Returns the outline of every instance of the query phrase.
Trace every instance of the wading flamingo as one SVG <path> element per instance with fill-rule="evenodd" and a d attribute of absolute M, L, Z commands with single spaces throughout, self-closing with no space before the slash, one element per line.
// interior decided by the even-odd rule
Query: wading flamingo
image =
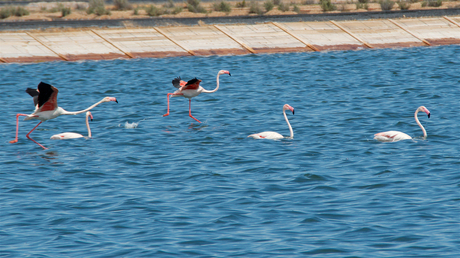
<path fill-rule="evenodd" d="M 169 100 L 170 96 L 173 97 L 177 97 L 181 96 L 189 99 L 189 116 L 198 122 L 201 123 L 199 120 L 192 116 L 191 111 L 191 99 L 197 96 L 201 93 L 212 93 L 217 91 L 219 87 L 219 76 L 222 74 L 227 74 L 231 76 L 230 72 L 225 70 L 220 70 L 217 75 L 216 79 L 217 85 L 214 90 L 207 90 L 199 85 L 201 80 L 195 78 L 188 81 L 189 82 L 182 81 L 180 77 L 173 79 L 172 83 L 174 87 L 179 88 L 173 93 L 167 93 L 167 113 L 162 116 L 169 116 Z"/>
<path fill-rule="evenodd" d="M 252 134 L 247 137 L 251 137 L 255 139 L 271 139 L 276 140 L 285 138 L 284 136 L 276 132 L 270 131 L 260 132 L 262 133 Z M 294 115 L 294 108 L 287 104 L 286 103 L 283 107 L 283 114 L 290 131 L 290 137 L 285 137 L 288 138 L 293 139 L 294 133 L 293 135 L 293 130 L 290 124 L 285 111 L 289 109 Z"/>
<path fill-rule="evenodd" d="M 88 119 L 90 117 L 92 122 L 93 118 L 93 117 L 90 111 L 89 111 L 87 112 L 86 113 L 86 124 L 88 132 L 88 137 L 86 137 L 80 134 L 72 132 L 67 132 L 54 135 L 50 137 L 50 139 L 55 140 L 62 140 L 80 138 L 90 138 L 92 137 Z"/>
<path fill-rule="evenodd" d="M 396 131 L 385 131 L 387 132 L 376 133 L 374 139 L 383 142 L 394 142 L 402 140 L 411 139 L 412 139 L 412 137 L 402 132 Z M 426 131 L 418 119 L 418 112 L 421 111 L 425 112 L 428 116 L 429 119 L 430 117 L 430 112 L 426 107 L 422 106 L 420 106 L 415 112 L 414 116 L 415 118 L 416 123 L 419 125 L 423 132 L 423 138 L 424 140 L 427 136 L 427 135 Z"/>
<path fill-rule="evenodd" d="M 115 97 L 106 97 L 102 99 L 102 100 L 83 110 L 74 112 L 69 112 L 65 110 L 57 105 L 57 99 L 58 89 L 51 85 L 46 83 L 40 82 L 37 89 L 28 88 L 26 92 L 33 97 L 35 106 L 35 110 L 31 115 L 25 114 L 16 114 L 16 135 L 15 139 L 10 141 L 10 143 L 14 143 L 18 142 L 19 116 L 25 116 L 24 120 L 29 120 L 36 119 L 41 121 L 25 136 L 40 146 L 44 149 L 48 149 L 42 145 L 34 140 L 29 136 L 41 123 L 48 120 L 53 119 L 61 115 L 75 115 L 86 112 L 92 109 L 101 103 L 113 101 L 118 103 Z"/>

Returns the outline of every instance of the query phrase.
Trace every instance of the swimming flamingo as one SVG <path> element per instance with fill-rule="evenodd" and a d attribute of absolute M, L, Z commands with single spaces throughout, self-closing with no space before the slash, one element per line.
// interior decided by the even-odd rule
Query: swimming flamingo
<path fill-rule="evenodd" d="M 225 70 L 220 70 L 217 75 L 216 79 L 217 85 L 214 90 L 206 90 L 198 84 L 202 81 L 196 78 L 187 81 L 189 82 L 182 81 L 180 77 L 175 78 L 172 82 L 174 87 L 179 88 L 173 93 L 167 93 L 167 113 L 162 116 L 169 116 L 169 100 L 170 96 L 175 97 L 182 96 L 189 99 L 189 116 L 198 122 L 201 123 L 199 120 L 192 116 L 191 111 L 191 99 L 197 96 L 201 93 L 212 93 L 217 91 L 219 87 L 219 76 L 222 74 L 227 74 L 231 76 L 230 72 Z"/>
<path fill-rule="evenodd" d="M 50 139 L 55 140 L 62 140 L 79 138 L 83 138 L 84 136 L 80 134 L 71 132 L 64 132 L 66 133 L 62 133 L 51 136 Z M 88 119 L 90 117 L 92 122 L 93 118 L 93 117 L 90 111 L 89 110 L 86 114 L 86 124 L 88 132 L 88 137 L 86 138 L 90 138 L 92 137 Z"/>
<path fill-rule="evenodd" d="M 412 139 L 412 137 L 404 133 L 397 131 L 388 131 L 386 132 L 376 133 L 374 139 L 383 142 L 394 142 L 407 139 Z M 417 115 L 419 111 L 421 111 L 425 112 L 428 116 L 429 119 L 430 117 L 430 112 L 426 107 L 422 106 L 420 106 L 415 112 L 414 116 L 415 118 L 416 123 L 419 125 L 423 132 L 423 138 L 424 140 L 427 136 L 427 135 L 426 131 L 422 125 L 419 121 Z"/>
<path fill-rule="evenodd" d="M 251 137 L 255 139 L 271 139 L 276 140 L 285 138 L 284 136 L 276 132 L 270 131 L 260 132 L 262 133 L 252 134 L 247 137 Z M 283 107 L 283 114 L 290 131 L 290 137 L 285 137 L 288 138 L 293 139 L 294 133 L 293 135 L 293 130 L 290 124 L 286 114 L 285 111 L 289 109 L 294 115 L 294 108 L 287 104 L 286 103 Z"/>
<path fill-rule="evenodd" d="M 10 141 L 10 143 L 14 143 L 18 142 L 19 116 L 26 116 L 24 120 L 36 119 L 41 121 L 25 136 L 40 146 L 44 149 L 48 149 L 42 145 L 34 140 L 29 136 L 41 123 L 48 120 L 53 119 L 61 115 L 74 115 L 86 112 L 92 109 L 101 103 L 113 101 L 118 103 L 115 97 L 106 97 L 102 99 L 102 100 L 83 110 L 74 112 L 69 112 L 65 110 L 57 105 L 57 99 L 58 89 L 51 85 L 46 83 L 40 82 L 37 89 L 28 88 L 26 92 L 34 98 L 35 111 L 31 115 L 17 113 L 16 118 L 16 135 L 15 139 Z"/>

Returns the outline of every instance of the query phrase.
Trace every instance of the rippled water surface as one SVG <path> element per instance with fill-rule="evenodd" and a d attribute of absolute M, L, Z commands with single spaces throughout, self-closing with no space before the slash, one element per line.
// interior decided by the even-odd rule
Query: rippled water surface
<path fill-rule="evenodd" d="M 190 57 L 173 58 L 1 65 L 0 98 L 2 109 L 0 171 L 0 257 L 250 257 L 304 256 L 321 257 L 460 257 L 460 128 L 459 124 L 460 46 L 442 47 L 234 56 Z M 33 113 L 33 100 L 24 90 L 28 87 L 36 87 L 41 80 L 59 88 L 58 105 L 69 111 L 82 110 L 106 96 L 116 97 L 120 103 L 105 103 L 93 109 L 92 138 L 61 141 L 50 140 L 51 135 L 68 131 L 86 134 L 84 115 L 59 117 L 41 124 L 30 136 L 50 149 L 44 150 L 25 137 L 38 121 L 20 121 L 18 144 L 9 144 L 15 133 L 15 113 Z M 212 94 L 202 94 L 192 100 L 192 113 L 202 124 L 188 117 L 188 100 L 183 98 L 171 98 L 171 116 L 161 117 L 166 111 L 166 93 L 175 91 L 170 81 L 178 75 L 186 80 L 197 77 L 205 89 L 214 89 L 216 73 L 221 69 L 229 70 L 233 76 L 222 75 L 220 89 Z M 282 114 L 282 107 L 286 102 L 295 108 L 295 114 L 287 113 L 295 133 L 294 138 L 277 141 L 246 138 L 250 134 L 268 130 L 290 135 Z M 389 130 L 403 131 L 416 139 L 392 143 L 381 143 L 373 140 L 373 134 Z M 413 117 L 415 110 L 423 104 L 432 112 L 430 120 L 423 112 L 418 116 L 429 134 L 425 141 Z"/>

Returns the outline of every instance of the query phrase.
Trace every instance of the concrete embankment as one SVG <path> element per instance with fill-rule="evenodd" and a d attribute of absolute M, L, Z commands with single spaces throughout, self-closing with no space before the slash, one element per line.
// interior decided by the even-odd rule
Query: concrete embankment
<path fill-rule="evenodd" d="M 339 19 L 315 21 L 300 21 L 281 19 L 260 23 L 224 23 L 178 26 L 131 27 L 136 21 L 124 21 L 124 27 L 117 26 L 113 28 L 90 27 L 56 30 L 3 30 L 0 34 L 0 62 L 36 62 L 62 60 L 66 61 L 110 59 L 117 58 L 160 57 L 198 55 L 218 55 L 287 52 L 298 52 L 382 48 L 460 44 L 460 14 L 437 17 L 391 18 L 352 20 Z"/>

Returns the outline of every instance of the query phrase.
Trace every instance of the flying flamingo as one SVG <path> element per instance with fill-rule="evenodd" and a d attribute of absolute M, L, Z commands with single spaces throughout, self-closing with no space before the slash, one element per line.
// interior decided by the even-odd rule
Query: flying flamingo
<path fill-rule="evenodd" d="M 262 133 L 252 134 L 247 137 L 251 137 L 255 139 L 271 139 L 276 140 L 285 138 L 284 136 L 276 132 L 270 131 L 260 132 Z M 290 137 L 286 137 L 292 139 L 293 139 L 294 133 L 293 135 L 293 130 L 290 124 L 285 111 L 289 109 L 294 115 L 294 108 L 287 104 L 286 103 L 283 107 L 283 114 L 290 131 Z"/>
<path fill-rule="evenodd" d="M 411 139 L 412 139 L 412 137 L 402 132 L 396 131 L 385 131 L 387 132 L 376 133 L 374 139 L 383 142 L 394 142 L 402 140 Z M 425 112 L 428 116 L 429 119 L 430 117 L 430 112 L 426 107 L 422 106 L 420 106 L 415 112 L 414 116 L 415 118 L 416 123 L 419 125 L 423 132 L 423 138 L 424 140 L 427 136 L 427 135 L 426 131 L 418 119 L 418 112 L 421 111 Z"/>
<path fill-rule="evenodd" d="M 197 96 L 201 93 L 212 93 L 217 91 L 219 87 L 219 76 L 222 74 L 227 74 L 231 76 L 230 72 L 225 70 L 220 70 L 217 75 L 216 79 L 217 85 L 214 90 L 207 90 L 200 86 L 201 80 L 195 78 L 188 81 L 189 82 L 182 81 L 180 77 L 176 78 L 171 81 L 174 87 L 179 88 L 173 93 L 167 93 L 167 113 L 162 116 L 169 116 L 169 100 L 170 96 L 175 97 L 181 96 L 189 99 L 189 116 L 198 122 L 201 123 L 199 120 L 192 116 L 191 111 L 191 99 Z"/>
<path fill-rule="evenodd" d="M 74 112 L 69 112 L 65 110 L 57 105 L 57 99 L 58 89 L 51 85 L 46 83 L 40 82 L 37 89 L 28 88 L 26 92 L 33 97 L 35 106 L 35 110 L 31 115 L 17 113 L 16 118 L 16 135 L 15 139 L 10 141 L 10 143 L 14 143 L 18 142 L 19 116 L 25 116 L 25 120 L 37 119 L 41 121 L 25 136 L 40 146 L 44 149 L 48 149 L 42 145 L 34 140 L 29 136 L 41 123 L 48 120 L 53 119 L 61 115 L 75 115 L 86 112 L 92 109 L 101 103 L 113 101 L 118 103 L 115 97 L 106 97 L 102 99 L 102 100 L 83 110 Z"/>
<path fill-rule="evenodd" d="M 62 133 L 51 136 L 50 139 L 55 140 L 62 140 L 79 138 L 83 138 L 84 136 L 80 134 L 71 132 L 64 132 L 66 133 Z M 93 117 L 90 111 L 89 111 L 87 112 L 86 113 L 86 124 L 88 132 L 88 137 L 86 138 L 90 138 L 92 137 L 88 119 L 90 117 L 92 122 L 93 118 Z"/>

